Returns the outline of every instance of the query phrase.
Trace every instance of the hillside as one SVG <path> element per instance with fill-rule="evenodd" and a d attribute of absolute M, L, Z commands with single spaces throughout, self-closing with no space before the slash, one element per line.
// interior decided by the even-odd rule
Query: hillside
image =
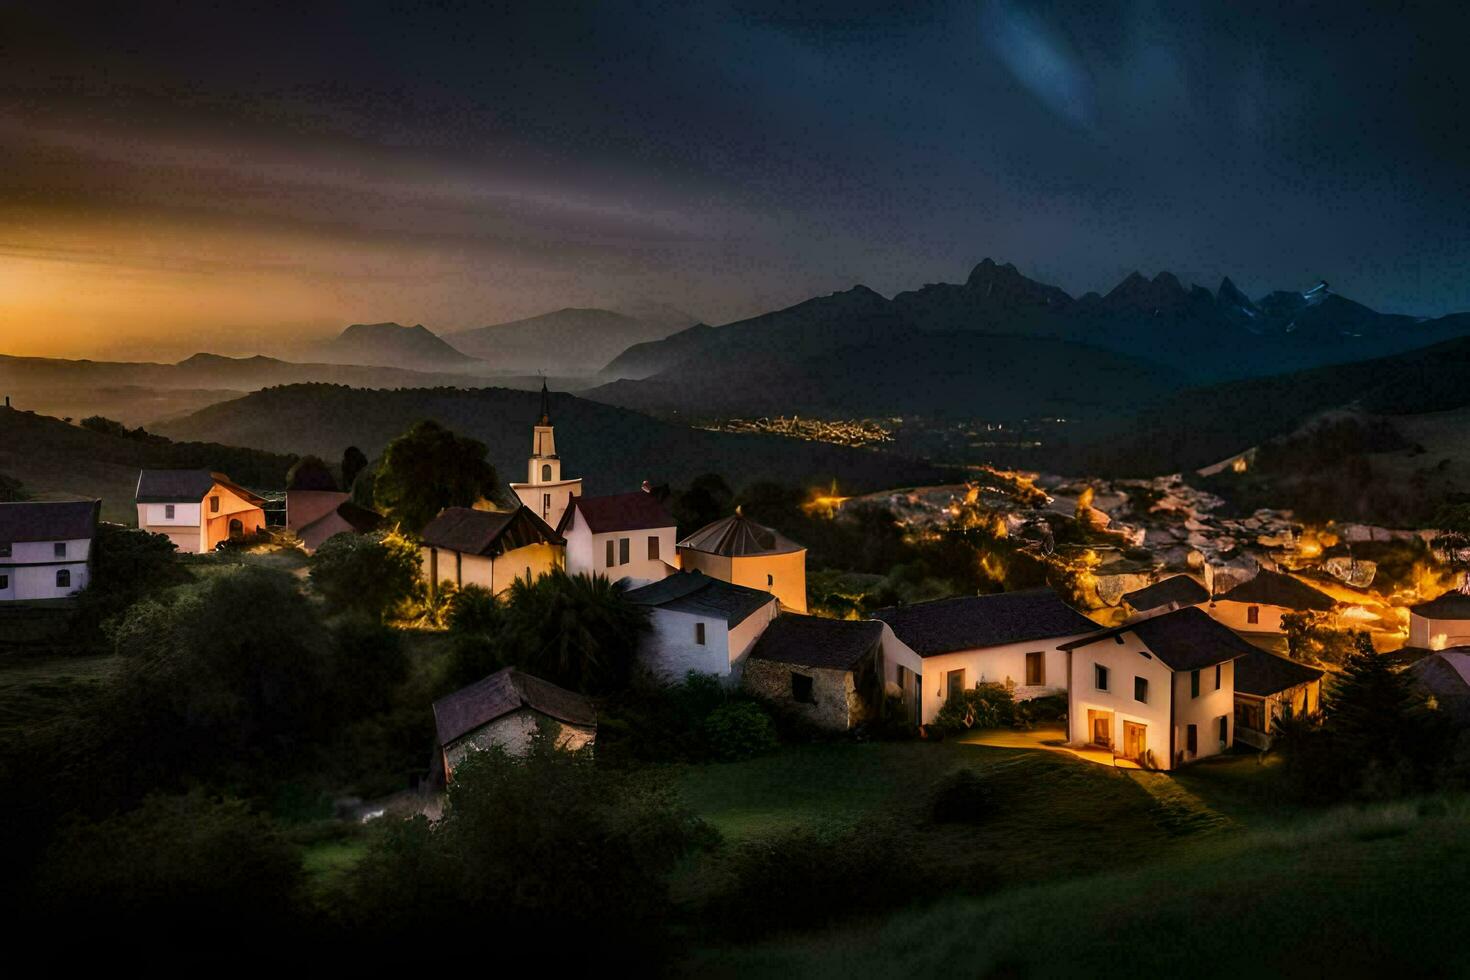
<path fill-rule="evenodd" d="M 319 346 L 322 359 L 336 363 L 406 367 L 419 370 L 447 370 L 480 368 L 477 359 L 469 356 L 452 346 L 420 324 L 410 327 L 391 322 L 349 325 L 337 338 Z"/>
<path fill-rule="evenodd" d="M 207 468 L 225 472 L 244 485 L 265 490 L 284 487 L 285 476 L 295 457 L 232 446 L 203 443 L 177 443 L 161 438 L 145 440 L 99 433 L 31 412 L 0 408 L 0 473 L 18 479 L 32 496 L 46 498 L 100 497 L 103 501 L 102 519 L 135 524 L 134 495 L 140 468 Z"/>
<path fill-rule="evenodd" d="M 670 309 L 651 309 L 644 317 L 604 309 L 568 308 L 539 316 L 457 332 L 449 336 L 458 349 L 483 360 L 497 370 L 524 372 L 545 371 L 562 374 L 590 374 L 596 372 L 626 349 L 645 342 L 659 340 L 690 324 Z"/>
<path fill-rule="evenodd" d="M 873 489 L 944 479 L 949 474 L 921 463 L 888 454 L 778 437 L 707 432 L 653 419 L 627 410 L 560 393 L 552 395 L 552 415 L 567 476 L 583 476 L 588 493 L 611 493 L 638 487 L 643 479 L 681 484 L 706 471 L 721 473 L 735 487 L 757 480 L 775 480 L 806 487 L 837 480 L 843 489 Z M 326 385 L 296 385 L 263 390 L 162 425 L 159 431 L 178 439 L 220 440 L 285 453 L 314 453 L 333 459 L 352 443 L 373 456 L 419 419 L 432 419 L 487 443 L 492 461 L 505 481 L 521 478 L 530 444 L 530 428 L 540 407 L 538 394 L 499 388 L 373 391 Z"/>

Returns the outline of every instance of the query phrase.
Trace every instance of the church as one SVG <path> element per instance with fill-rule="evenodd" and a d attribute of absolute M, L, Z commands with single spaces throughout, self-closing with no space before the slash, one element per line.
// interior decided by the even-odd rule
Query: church
<path fill-rule="evenodd" d="M 582 478 L 563 479 L 560 459 L 556 451 L 554 431 L 550 417 L 550 394 L 543 379 L 540 415 L 533 429 L 533 451 L 528 461 L 527 482 L 510 484 L 511 490 L 523 505 L 553 529 L 559 525 L 572 497 L 582 495 Z"/>

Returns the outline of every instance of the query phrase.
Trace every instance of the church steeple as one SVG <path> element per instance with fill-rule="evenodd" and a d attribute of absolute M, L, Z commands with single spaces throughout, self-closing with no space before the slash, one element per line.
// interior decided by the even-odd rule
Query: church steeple
<path fill-rule="evenodd" d="M 564 479 L 555 442 L 555 435 L 550 416 L 550 392 L 544 377 L 540 394 L 540 411 L 533 427 L 533 446 L 528 461 L 526 483 L 511 483 L 511 488 L 521 502 L 552 527 L 557 526 L 573 496 L 581 496 L 582 490 L 580 478 Z"/>
<path fill-rule="evenodd" d="M 548 427 L 551 425 L 549 417 L 549 393 L 546 382 L 543 376 L 543 385 L 541 391 L 541 408 L 538 425 Z"/>
<path fill-rule="evenodd" d="M 533 451 L 529 461 L 528 475 L 530 483 L 534 485 L 560 481 L 560 461 L 556 453 L 554 430 L 549 418 L 549 391 L 543 378 L 540 415 L 536 424 L 533 428 Z"/>

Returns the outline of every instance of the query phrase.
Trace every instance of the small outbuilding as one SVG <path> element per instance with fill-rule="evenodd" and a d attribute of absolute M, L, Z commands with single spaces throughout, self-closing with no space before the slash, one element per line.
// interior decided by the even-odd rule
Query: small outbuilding
<path fill-rule="evenodd" d="M 805 571 L 806 548 L 772 529 L 749 519 L 738 508 L 733 515 L 711 523 L 678 542 L 679 567 L 688 570 L 698 570 L 710 576 L 735 584 L 766 591 L 776 596 L 783 608 L 805 614 L 808 608 Z"/>
<path fill-rule="evenodd" d="M 1328 613 L 1336 609 L 1338 603 L 1332 597 L 1290 575 L 1262 568 L 1254 577 L 1213 599 L 1208 606 L 1211 617 L 1239 632 L 1284 633 L 1281 617 L 1290 613 L 1309 612 Z"/>
<path fill-rule="evenodd" d="M 1454 647 L 1470 645 L 1470 594 L 1453 590 L 1443 594 L 1433 600 L 1410 607 L 1408 646 L 1438 650 Z"/>
<path fill-rule="evenodd" d="M 665 680 L 681 680 L 691 671 L 712 675 L 727 681 L 737 681 L 747 655 L 780 611 L 776 599 L 770 593 L 724 582 L 697 572 L 678 572 L 659 581 L 625 592 L 626 599 L 649 610 L 650 628 L 639 640 L 639 663 Z"/>
<path fill-rule="evenodd" d="M 562 565 L 564 540 L 525 506 L 509 511 L 485 511 L 462 507 L 446 508 L 423 529 L 420 552 L 422 568 L 432 594 L 442 581 L 452 581 L 457 588 L 474 583 L 497 595 L 507 591 L 518 577 L 528 582 Z"/>
<path fill-rule="evenodd" d="M 1285 715 L 1308 716 L 1319 711 L 1323 671 L 1254 647 L 1235 662 L 1235 698 L 1234 709 L 1237 741 L 1263 750 L 1269 748 L 1275 721 Z"/>
<path fill-rule="evenodd" d="M 443 779 L 452 779 L 453 771 L 469 753 L 497 746 L 513 756 L 527 753 L 532 738 L 543 725 L 550 726 L 557 747 L 576 751 L 595 742 L 596 713 L 589 698 L 513 668 L 506 668 L 434 702 L 433 708 Z"/>

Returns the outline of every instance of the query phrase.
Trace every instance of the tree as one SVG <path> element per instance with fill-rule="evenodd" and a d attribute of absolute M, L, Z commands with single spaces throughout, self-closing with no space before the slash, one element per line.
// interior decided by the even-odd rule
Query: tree
<path fill-rule="evenodd" d="M 396 518 L 405 528 L 417 532 L 447 506 L 471 506 L 482 499 L 495 499 L 499 492 L 499 480 L 494 467 L 486 460 L 487 446 L 476 440 L 459 436 L 429 419 L 419 423 L 387 446 L 375 480 L 374 497 L 380 509 Z"/>
<path fill-rule="evenodd" d="M 690 533 L 729 514 L 732 508 L 733 492 L 720 475 L 711 473 L 696 477 L 691 483 L 689 488 L 676 496 L 673 506 L 673 512 L 679 527 L 683 533 Z"/>
<path fill-rule="evenodd" d="M 486 587 L 471 583 L 455 592 L 450 599 L 446 618 L 449 630 L 458 633 L 494 634 L 504 622 L 503 608 L 498 599 Z"/>
<path fill-rule="evenodd" d="M 363 535 L 346 532 L 332 536 L 324 543 L 311 558 L 310 577 L 312 585 L 333 612 L 353 612 L 381 621 L 412 595 L 419 575 L 420 561 L 418 551 L 411 543 L 395 534 L 379 532 Z"/>
<path fill-rule="evenodd" d="M 368 464 L 368 460 L 365 454 L 356 446 L 349 446 L 343 453 L 341 464 L 342 486 L 344 490 L 351 491 L 358 476 Z"/>
<path fill-rule="evenodd" d="M 511 660 L 529 672 L 568 688 L 595 695 L 626 687 L 635 660 L 639 634 L 647 628 L 647 609 L 626 601 L 620 589 L 602 576 L 570 575 L 558 569 L 530 583 L 518 578 L 511 587 L 505 613 L 505 625 L 501 632 Z"/>
<path fill-rule="evenodd" d="M 1470 540 L 1470 503 L 1457 503 L 1442 507 L 1431 522 L 1438 532 L 1431 542 L 1433 548 L 1445 554 L 1447 563 L 1458 573 L 1466 576 L 1465 583 L 1470 584 Z"/>
<path fill-rule="evenodd" d="M 22 484 L 19 480 L 0 473 L 0 502 L 15 502 L 27 500 L 29 496 L 25 491 Z"/>
<path fill-rule="evenodd" d="M 326 463 L 314 454 L 300 457 L 290 468 L 286 477 L 286 490 L 291 491 L 337 491 L 337 483 Z"/>
<path fill-rule="evenodd" d="M 95 630 L 112 617 L 125 611 L 138 600 L 189 580 L 187 569 L 175 561 L 176 545 L 165 535 L 103 523 L 97 526 L 92 548 L 92 575 L 88 586 L 77 599 L 80 623 L 94 640 L 97 635 Z"/>

